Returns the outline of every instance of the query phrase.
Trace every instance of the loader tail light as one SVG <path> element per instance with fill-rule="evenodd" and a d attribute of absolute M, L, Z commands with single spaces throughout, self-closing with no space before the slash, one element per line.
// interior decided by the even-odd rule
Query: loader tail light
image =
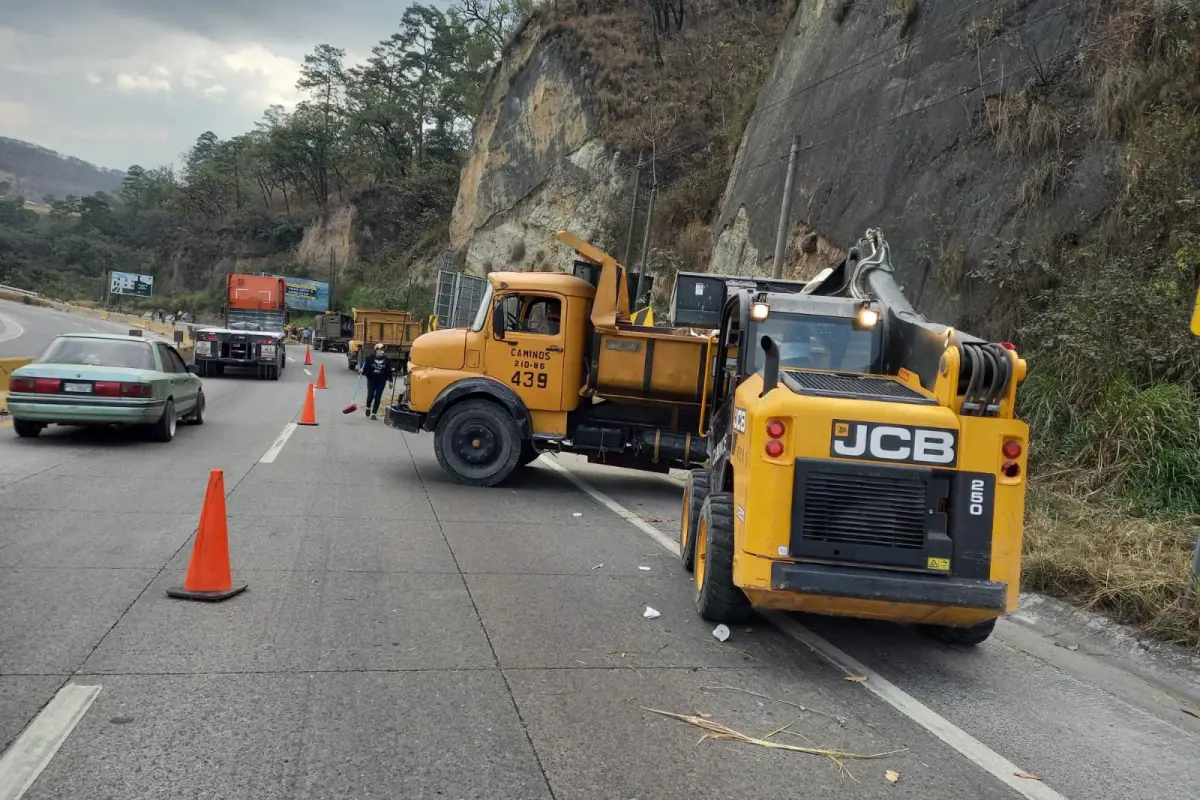
<path fill-rule="evenodd" d="M 1002 447 L 1002 453 L 1004 457 L 1009 460 L 1015 460 L 1019 458 L 1023 451 L 1020 441 L 1010 440 L 1004 443 Z"/>
<path fill-rule="evenodd" d="M 782 439 L 787 430 L 785 426 L 780 420 L 770 420 L 766 427 L 766 432 L 769 438 L 774 439 Z"/>
<path fill-rule="evenodd" d="M 1002 466 L 1002 472 L 1004 476 L 1010 479 L 1018 478 L 1021 474 L 1021 469 L 1020 464 L 1015 461 L 1005 461 Z"/>

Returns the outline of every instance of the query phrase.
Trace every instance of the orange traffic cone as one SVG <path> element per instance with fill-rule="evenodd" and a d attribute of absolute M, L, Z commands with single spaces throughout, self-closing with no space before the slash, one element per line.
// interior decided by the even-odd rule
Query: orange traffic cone
<path fill-rule="evenodd" d="M 313 364 L 311 356 L 311 346 L 306 346 L 306 354 L 305 358 L 304 365 L 309 366 Z"/>
<path fill-rule="evenodd" d="M 314 385 L 309 383 L 306 398 L 298 425 L 315 426 L 318 425 L 315 414 L 314 391 Z"/>
<path fill-rule="evenodd" d="M 315 389 L 327 389 L 326 382 L 324 364 L 322 363 L 320 367 L 317 381 L 315 385 Z"/>
<path fill-rule="evenodd" d="M 176 598 L 209 601 L 220 601 L 235 596 L 247 588 L 247 583 L 233 584 L 230 567 L 223 473 L 221 469 L 212 469 L 189 564 L 183 585 L 166 589 L 168 596 Z"/>

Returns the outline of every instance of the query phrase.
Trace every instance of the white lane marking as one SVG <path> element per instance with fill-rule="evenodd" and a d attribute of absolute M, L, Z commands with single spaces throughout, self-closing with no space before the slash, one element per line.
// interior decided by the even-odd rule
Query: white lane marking
<path fill-rule="evenodd" d="M 784 613 L 770 611 L 763 614 L 769 621 L 811 649 L 827 661 L 848 675 L 867 676 L 859 685 L 884 701 L 1024 797 L 1033 800 L 1067 800 L 1064 796 L 1039 781 L 1015 777 L 1021 768 L 1006 759 L 828 641 Z"/>
<path fill-rule="evenodd" d="M 280 434 L 260 459 L 260 463 L 273 463 L 284 446 L 297 427 L 297 423 L 293 422 L 288 422 Z"/>
<path fill-rule="evenodd" d="M 295 359 L 289 356 L 288 358 L 287 356 L 287 361 L 294 363 L 297 363 Z"/>
<path fill-rule="evenodd" d="M 780 612 L 764 612 L 763 616 L 780 629 L 808 647 L 847 675 L 866 675 L 869 679 L 859 684 L 971 761 L 1029 800 L 1067 800 L 1064 796 L 1039 781 L 1019 778 L 1013 775 L 1021 769 L 843 651 L 808 629 L 793 618 Z M 673 554 L 678 555 L 678 543 L 605 494 L 594 488 L 570 470 L 547 456 L 542 456 L 541 461 L 562 474 L 580 489 L 629 522 Z"/>
<path fill-rule="evenodd" d="M 6 315 L 0 315 L 0 319 L 3 323 L 4 332 L 0 334 L 0 342 L 4 342 L 16 339 L 24 335 L 24 328 L 14 319 Z"/>
<path fill-rule="evenodd" d="M 633 525 L 673 554 L 678 555 L 678 543 L 602 492 L 594 488 L 551 457 L 544 455 L 540 457 L 541 462 L 563 475 L 578 488 L 609 509 Z"/>
<path fill-rule="evenodd" d="M 312 374 L 310 370 L 306 368 L 303 369 L 303 370 L 306 375 L 309 376 Z"/>
<path fill-rule="evenodd" d="M 0 758 L 0 800 L 19 800 L 50 762 L 64 742 L 82 718 L 101 690 L 101 686 L 84 686 L 69 682 L 59 690 L 50 702 Z"/>

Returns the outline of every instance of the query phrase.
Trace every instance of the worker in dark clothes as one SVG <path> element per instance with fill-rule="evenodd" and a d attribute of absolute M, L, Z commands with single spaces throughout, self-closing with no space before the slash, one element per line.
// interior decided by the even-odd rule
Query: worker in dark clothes
<path fill-rule="evenodd" d="M 362 373 L 367 381 L 367 398 L 365 408 L 366 416 L 372 419 L 377 419 L 377 413 L 385 386 L 393 377 L 392 365 L 386 356 L 383 343 L 376 343 L 374 350 L 374 355 L 363 362 Z"/>

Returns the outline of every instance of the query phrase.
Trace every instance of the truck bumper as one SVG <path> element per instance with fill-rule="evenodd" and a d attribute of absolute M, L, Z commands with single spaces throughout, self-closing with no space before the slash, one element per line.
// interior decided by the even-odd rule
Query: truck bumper
<path fill-rule="evenodd" d="M 819 564 L 776 562 L 771 566 L 771 589 L 812 595 L 894 603 L 982 609 L 1003 613 L 1006 607 L 1007 586 L 1004 582 L 913 573 L 902 573 Z"/>
<path fill-rule="evenodd" d="M 408 432 L 413 433 L 422 432 L 426 415 L 422 413 L 413 411 L 403 404 L 398 404 L 387 407 L 384 418 L 386 426 Z"/>

